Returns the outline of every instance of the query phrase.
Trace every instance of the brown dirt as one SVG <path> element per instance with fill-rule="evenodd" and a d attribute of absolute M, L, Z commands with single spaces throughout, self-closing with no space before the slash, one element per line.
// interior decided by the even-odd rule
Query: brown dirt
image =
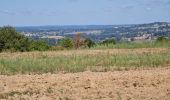
<path fill-rule="evenodd" d="M 153 68 L 155 69 L 135 70 L 125 71 L 103 72 L 89 72 L 73 73 L 61 74 L 63 73 L 55 74 L 30 75 L 20 75 L 8 76 L 0 75 L 0 99 L 23 100 L 152 100 L 170 100 L 170 68 Z"/>

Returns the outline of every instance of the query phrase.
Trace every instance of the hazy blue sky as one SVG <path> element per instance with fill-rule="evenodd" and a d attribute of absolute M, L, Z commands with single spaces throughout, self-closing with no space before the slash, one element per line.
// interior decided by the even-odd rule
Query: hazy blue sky
<path fill-rule="evenodd" d="M 105 24 L 124 24 L 145 23 L 159 21 L 166 21 L 170 22 L 170 0 L 0 0 L 0 26 L 7 25 L 21 26 L 38 25 L 74 25 Z"/>

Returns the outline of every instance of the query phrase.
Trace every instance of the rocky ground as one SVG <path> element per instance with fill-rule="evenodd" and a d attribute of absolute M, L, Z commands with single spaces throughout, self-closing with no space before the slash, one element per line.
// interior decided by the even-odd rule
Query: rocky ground
<path fill-rule="evenodd" d="M 154 68 L 152 69 L 145 69 L 125 71 L 103 72 L 90 72 L 72 73 L 62 74 L 64 73 L 54 74 L 32 75 L 18 75 L 8 76 L 0 75 L 0 99 L 4 100 L 8 99 L 9 100 L 170 100 L 170 68 Z"/>

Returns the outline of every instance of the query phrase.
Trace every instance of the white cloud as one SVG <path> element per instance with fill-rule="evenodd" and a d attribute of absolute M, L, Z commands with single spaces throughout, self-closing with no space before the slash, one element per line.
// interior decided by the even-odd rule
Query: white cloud
<path fill-rule="evenodd" d="M 0 13 L 3 14 L 12 15 L 16 15 L 18 13 L 7 10 L 0 10 Z"/>

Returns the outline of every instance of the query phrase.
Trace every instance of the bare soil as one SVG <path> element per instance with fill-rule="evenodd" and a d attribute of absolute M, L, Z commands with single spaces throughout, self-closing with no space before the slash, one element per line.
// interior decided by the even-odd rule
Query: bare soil
<path fill-rule="evenodd" d="M 18 75 L 8 76 L 0 75 L 0 99 L 17 100 L 170 100 L 170 68 L 153 68 L 151 69 L 145 69 L 124 71 L 104 72 L 90 72 L 90 71 L 78 73 L 68 73 L 64 74 L 64 73 L 53 74 L 31 75 Z"/>

